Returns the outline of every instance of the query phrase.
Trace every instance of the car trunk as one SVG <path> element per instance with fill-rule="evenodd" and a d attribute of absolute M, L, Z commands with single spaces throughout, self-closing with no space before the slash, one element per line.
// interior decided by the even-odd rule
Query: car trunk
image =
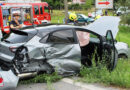
<path fill-rule="evenodd" d="M 13 31 L 14 32 L 9 35 L 10 36 L 5 37 L 7 38 L 3 40 L 0 45 L 0 59 L 5 61 L 10 62 L 12 61 L 14 57 L 14 53 L 17 47 L 21 46 L 22 45 L 32 38 L 35 34 L 27 33 L 28 32 L 17 31 Z"/>

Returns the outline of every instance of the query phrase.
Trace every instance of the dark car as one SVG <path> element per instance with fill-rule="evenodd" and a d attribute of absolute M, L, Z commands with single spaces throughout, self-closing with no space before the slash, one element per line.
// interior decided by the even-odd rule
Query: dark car
<path fill-rule="evenodd" d="M 95 19 L 91 17 L 89 17 L 83 14 L 76 14 L 77 16 L 77 22 L 76 20 L 77 25 L 86 25 L 91 23 L 95 21 Z M 74 24 L 74 21 L 71 21 L 69 18 L 67 21 L 68 24 Z M 63 22 L 65 23 L 65 18 Z"/>
<path fill-rule="evenodd" d="M 94 29 L 99 27 L 95 26 L 97 24 L 96 22 L 92 24 L 87 27 L 72 26 L 66 25 L 55 25 L 43 26 L 32 28 L 30 28 L 30 30 L 34 29 L 37 31 L 34 36 L 25 43 L 16 49 L 13 59 L 9 61 L 7 61 L 3 59 L 1 63 L 1 66 L 4 62 L 8 62 L 8 64 L 1 67 L 1 70 L 6 71 L 10 70 L 11 68 L 12 73 L 10 71 L 9 75 L 13 73 L 18 77 L 24 75 L 22 74 L 30 75 L 36 73 L 42 72 L 49 73 L 56 71 L 61 75 L 71 75 L 79 73 L 81 66 L 82 65 L 90 67 L 93 63 L 92 62 L 93 57 L 96 62 L 100 62 L 105 61 L 106 65 L 109 70 L 113 70 L 115 68 L 117 60 L 117 52 L 114 43 L 114 38 L 115 32 L 113 32 L 113 29 L 117 29 L 119 27 L 117 27 L 119 23 L 119 18 L 115 17 L 103 17 L 97 21 L 101 22 L 103 30 L 99 28 L 100 32 Z M 29 36 L 28 32 L 22 31 L 18 31 L 16 32 L 23 33 Z M 107 27 L 103 28 L 103 27 L 109 25 L 111 27 Z M 105 23 L 106 21 L 107 19 L 107 23 Z M 1 76 L 1 71 L 0 74 Z"/>
<path fill-rule="evenodd" d="M 93 18 L 88 17 L 83 14 L 77 14 L 78 19 L 76 20 L 80 23 L 84 23 L 88 24 L 94 22 L 96 20 Z"/>

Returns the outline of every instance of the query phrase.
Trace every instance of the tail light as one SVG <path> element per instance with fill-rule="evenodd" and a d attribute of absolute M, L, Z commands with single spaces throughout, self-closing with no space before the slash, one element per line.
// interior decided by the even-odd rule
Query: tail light
<path fill-rule="evenodd" d="M 0 77 L 0 87 L 3 87 L 4 85 L 3 81 L 4 83 L 4 81 L 2 77 Z"/>
<path fill-rule="evenodd" d="M 18 47 L 13 46 L 8 48 L 10 49 L 9 50 L 14 53 L 16 52 L 17 48 Z"/>

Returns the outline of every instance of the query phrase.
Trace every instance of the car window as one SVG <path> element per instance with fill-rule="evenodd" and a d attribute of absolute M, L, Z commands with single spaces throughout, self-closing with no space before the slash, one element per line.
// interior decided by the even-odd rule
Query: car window
<path fill-rule="evenodd" d="M 84 18 L 80 15 L 78 15 L 78 18 Z"/>
<path fill-rule="evenodd" d="M 47 36 L 42 39 L 41 42 L 43 43 L 47 42 L 45 43 L 74 43 L 75 41 L 74 37 L 73 32 L 72 30 L 66 30 L 62 31 L 58 31 L 51 33 Z"/>
<path fill-rule="evenodd" d="M 78 40 L 80 44 L 80 46 L 85 46 L 89 44 L 90 38 L 90 33 L 82 31 L 76 31 L 76 32 L 78 39 Z"/>
<path fill-rule="evenodd" d="M 27 42 L 29 40 L 28 35 L 23 35 L 12 33 L 11 33 L 9 37 L 7 37 L 4 41 L 8 42 L 9 43 L 20 43 Z"/>
<path fill-rule="evenodd" d="M 79 43 L 81 47 L 84 46 L 88 45 L 90 42 L 93 43 L 100 43 L 100 41 L 97 35 L 94 34 L 89 32 L 77 30 L 76 33 Z"/>

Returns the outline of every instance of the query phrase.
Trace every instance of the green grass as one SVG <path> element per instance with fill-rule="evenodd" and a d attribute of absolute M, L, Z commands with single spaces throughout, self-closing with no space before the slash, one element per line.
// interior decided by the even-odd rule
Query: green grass
<path fill-rule="evenodd" d="M 110 72 L 104 67 L 105 68 L 100 68 L 100 69 L 96 67 L 89 68 L 85 68 L 81 69 L 80 75 L 81 73 L 81 79 L 79 80 L 84 82 L 91 83 L 100 83 L 108 85 L 112 85 L 126 88 L 130 88 L 130 61 L 128 60 L 119 60 L 116 68 L 114 71 Z"/>
<path fill-rule="evenodd" d="M 21 80 L 19 84 L 25 84 L 38 83 L 47 83 L 47 86 L 48 90 L 55 90 L 53 87 L 52 82 L 55 82 L 61 79 L 63 77 L 59 76 L 55 71 L 54 73 L 50 75 L 51 74 L 41 74 L 36 76 L 36 77 L 25 80 Z"/>
<path fill-rule="evenodd" d="M 53 13 L 51 15 L 51 23 L 63 23 L 63 18 L 64 20 L 65 16 L 64 10 L 53 10 Z M 92 9 L 87 11 L 83 10 L 79 11 L 81 10 L 74 10 L 76 11 L 69 10 L 69 12 L 81 13 L 87 15 L 89 14 L 87 13 L 95 10 Z"/>
<path fill-rule="evenodd" d="M 55 82 L 61 79 L 63 77 L 59 76 L 55 71 L 53 74 L 41 74 L 36 76 L 36 77 L 25 80 L 21 80 L 20 83 L 20 84 L 24 84 L 37 83 L 46 83 L 50 84 L 51 82 Z"/>
<path fill-rule="evenodd" d="M 130 41 L 129 36 L 130 38 L 130 27 L 126 26 L 119 26 L 119 31 L 117 37 L 116 36 L 117 41 L 121 41 L 127 43 L 130 47 Z"/>
<path fill-rule="evenodd" d="M 51 23 L 63 23 L 63 18 L 64 20 L 65 16 L 64 10 L 53 10 L 53 13 L 51 15 Z M 93 8 L 89 10 L 73 10 L 75 11 L 69 10 L 69 12 L 73 12 L 83 14 L 87 16 L 89 12 L 90 13 L 91 13 L 95 11 L 95 9 Z M 108 15 L 111 16 L 113 15 L 113 11 L 112 10 L 108 10 Z M 105 12 L 104 9 L 103 12 Z"/>

